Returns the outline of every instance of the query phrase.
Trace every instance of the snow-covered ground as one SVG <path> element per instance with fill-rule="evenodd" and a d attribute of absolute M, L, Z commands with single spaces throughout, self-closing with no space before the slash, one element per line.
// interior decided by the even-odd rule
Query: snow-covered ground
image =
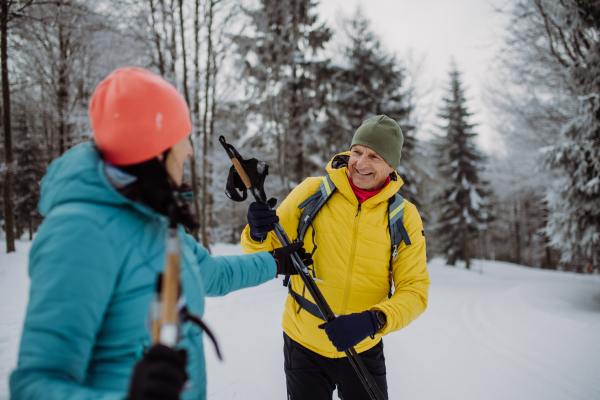
<path fill-rule="evenodd" d="M 390 399 L 494 400 L 499 399 L 600 399 L 600 275 L 586 276 L 569 273 L 537 270 L 500 262 L 475 261 L 475 270 L 446 267 L 441 260 L 436 259 L 428 264 L 432 282 L 427 312 L 407 328 L 384 338 Z M 224 356 L 223 363 L 217 360 L 210 342 L 206 341 L 209 399 L 285 399 L 285 380 L 283 369 L 281 318 L 286 291 L 279 279 L 220 298 L 208 299 L 205 320 L 217 334 Z M 0 254 L 0 400 L 8 399 L 8 375 L 16 363 L 17 346 L 27 300 L 28 284 L 26 269 L 29 242 L 17 242 L 17 253 Z M 240 246 L 218 245 L 212 250 L 216 254 L 241 254 Z"/>

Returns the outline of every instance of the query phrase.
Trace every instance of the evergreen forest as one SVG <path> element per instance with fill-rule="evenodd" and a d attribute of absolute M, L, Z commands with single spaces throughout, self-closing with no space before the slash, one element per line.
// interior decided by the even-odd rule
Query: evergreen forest
<path fill-rule="evenodd" d="M 0 168 L 0 225 L 7 252 L 15 251 L 14 240 L 32 240 L 44 217 L 37 210 L 42 177 L 51 162 L 76 145 L 93 139 L 88 114 L 89 100 L 97 84 L 116 68 L 135 65 L 159 74 L 177 87 L 189 105 L 193 126 L 192 139 L 195 155 L 186 165 L 185 178 L 194 191 L 193 208 L 202 226 L 191 234 L 208 249 L 217 242 L 238 243 L 245 224 L 248 202 L 236 203 L 227 198 L 224 189 L 231 163 L 217 139 L 222 135 L 246 157 L 265 161 L 270 166 L 265 188 L 267 195 L 281 200 L 306 177 L 325 175 L 325 166 L 337 154 L 348 150 L 355 130 L 369 117 L 384 114 L 398 122 L 405 137 L 399 174 L 404 182 L 399 194 L 417 206 L 423 218 L 429 257 L 442 256 L 450 266 L 462 260 L 469 269 L 473 259 L 501 260 L 539 268 L 598 273 L 600 262 L 600 0 L 509 0 L 500 12 L 508 16 L 501 52 L 496 56 L 496 82 L 487 86 L 487 104 L 498 117 L 497 131 L 506 145 L 503 154 L 487 154 L 477 146 L 478 129 L 463 76 L 469 69 L 460 59 L 448 60 L 445 93 L 434 112 L 442 123 L 424 136 L 419 97 L 426 87 L 406 58 L 392 52 L 361 9 L 351 10 L 335 24 L 321 22 L 315 0 L 0 0 L 1 111 Z"/>

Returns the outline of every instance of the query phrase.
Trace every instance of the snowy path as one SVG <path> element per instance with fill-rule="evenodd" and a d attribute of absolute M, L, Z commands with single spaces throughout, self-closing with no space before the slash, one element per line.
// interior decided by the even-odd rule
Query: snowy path
<path fill-rule="evenodd" d="M 475 262 L 475 271 L 445 267 L 439 259 L 429 264 L 432 283 L 428 311 L 408 328 L 384 338 L 390 398 L 415 400 L 446 399 L 477 400 L 516 399 L 600 399 L 600 340 L 600 277 L 536 270 L 498 262 L 483 262 L 483 274 L 479 273 L 480 261 Z M 208 299 L 205 319 L 217 335 L 226 359 L 222 363 L 216 360 L 211 343 L 206 342 L 209 399 L 285 399 L 285 380 L 283 369 L 281 318 L 286 291 L 279 279 L 220 298 Z M 27 297 L 26 254 L 30 244 L 21 241 L 16 254 L 0 255 L 0 400 L 7 399 L 7 378 L 16 361 L 16 351 Z M 213 251 L 218 254 L 239 254 L 239 246 L 218 245 Z"/>
<path fill-rule="evenodd" d="M 29 294 L 29 280 L 27 272 L 27 261 L 31 242 L 18 240 L 15 244 L 17 252 L 5 254 L 5 243 L 3 239 L 0 257 L 0 400 L 8 399 L 8 378 L 11 371 L 16 365 L 19 341 Z"/>

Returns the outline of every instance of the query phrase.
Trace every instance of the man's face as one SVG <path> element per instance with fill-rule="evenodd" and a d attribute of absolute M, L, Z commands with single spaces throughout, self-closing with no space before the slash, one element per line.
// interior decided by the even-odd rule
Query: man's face
<path fill-rule="evenodd" d="M 356 145 L 351 148 L 348 169 L 351 178 L 354 185 L 361 189 L 368 190 L 376 190 L 381 188 L 385 183 L 389 174 L 394 170 L 378 153 L 367 147 L 360 145 Z"/>

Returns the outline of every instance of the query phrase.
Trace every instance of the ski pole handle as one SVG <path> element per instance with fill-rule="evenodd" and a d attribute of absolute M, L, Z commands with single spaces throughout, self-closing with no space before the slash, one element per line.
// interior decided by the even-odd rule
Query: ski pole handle
<path fill-rule="evenodd" d="M 247 174 L 239 161 L 237 151 L 227 144 L 224 136 L 220 136 L 219 139 L 220 142 L 226 151 L 236 170 L 238 174 L 241 178 L 243 182 L 247 189 L 251 189 L 252 184 Z"/>
<path fill-rule="evenodd" d="M 249 178 L 238 159 L 236 158 L 232 158 L 231 160 L 237 172 L 238 173 L 247 189 L 250 189 L 252 185 L 251 186 L 251 182 Z"/>
<path fill-rule="evenodd" d="M 179 290 L 180 258 L 180 246 L 178 234 L 176 229 L 170 228 L 168 233 L 166 249 L 166 264 L 161 286 L 159 328 L 154 330 L 154 343 L 160 343 L 169 347 L 173 347 L 177 344 L 179 316 L 178 310 Z"/>

